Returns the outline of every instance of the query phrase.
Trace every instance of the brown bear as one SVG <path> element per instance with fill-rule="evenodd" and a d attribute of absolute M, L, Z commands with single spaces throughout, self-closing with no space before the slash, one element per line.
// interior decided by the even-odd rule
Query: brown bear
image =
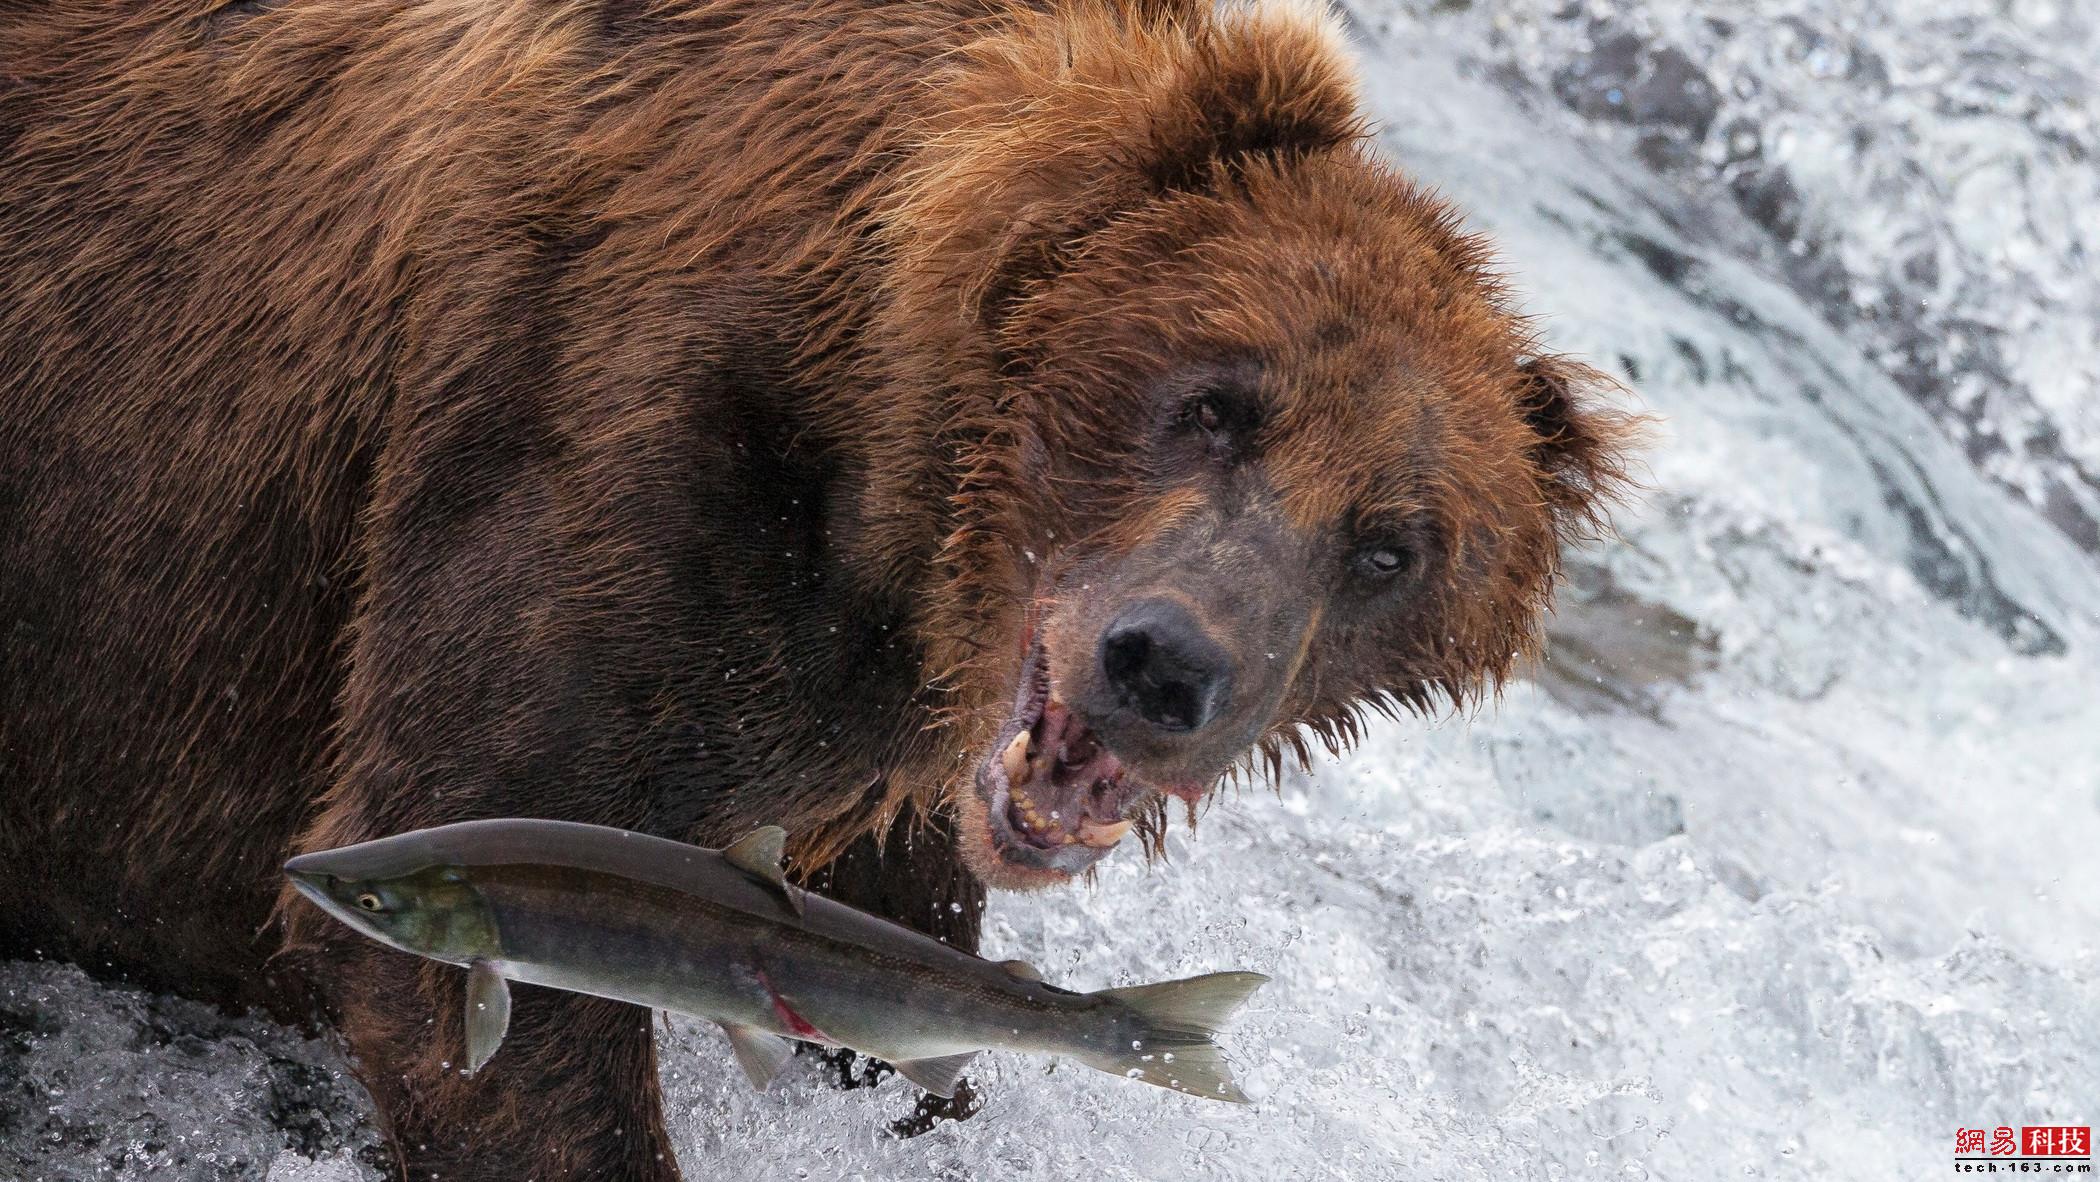
<path fill-rule="evenodd" d="M 461 818 L 510 815 L 581 819 L 714 844 L 765 822 L 789 827 L 796 870 L 823 890 L 970 944 L 985 886 L 1036 887 L 1080 875 L 1130 830 L 1154 845 L 1166 803 L 1350 740 L 1365 709 L 1433 711 L 1485 691 L 1534 646 L 1565 541 L 1591 528 L 1620 475 L 1626 423 L 1584 401 L 1593 373 L 1542 352 L 1507 300 L 1487 246 L 1371 151 L 1345 52 L 1319 9 L 1091 0 L 473 0 L 120 0 L 0 9 L 0 955 L 61 956 L 147 985 L 334 1023 L 413 1178 L 673 1177 L 658 1110 L 649 1015 L 611 1002 L 524 989 L 503 1055 L 478 1079 L 459 1075 L 459 976 L 368 943 L 279 896 L 286 855 Z"/>

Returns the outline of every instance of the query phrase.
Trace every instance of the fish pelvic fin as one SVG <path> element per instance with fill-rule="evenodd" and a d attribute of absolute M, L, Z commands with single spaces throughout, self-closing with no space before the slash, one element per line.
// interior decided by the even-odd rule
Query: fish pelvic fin
<path fill-rule="evenodd" d="M 724 1023 L 722 1027 L 730 1042 L 737 1062 L 753 1085 L 761 1091 L 767 1090 L 793 1056 L 793 1048 L 787 1039 L 753 1027 Z"/>
<path fill-rule="evenodd" d="M 786 833 L 780 826 L 763 826 L 722 851 L 722 856 L 736 868 L 774 890 L 798 917 L 803 914 L 804 904 L 800 893 L 787 882 L 782 865 Z"/>
<path fill-rule="evenodd" d="M 467 1072 L 476 1074 L 496 1052 L 506 1035 L 510 1017 L 510 995 L 506 981 L 489 962 L 477 959 L 470 963 L 466 1000 Z"/>
<path fill-rule="evenodd" d="M 1120 1047 L 1088 1062 L 1099 1069 L 1204 1098 L 1244 1103 L 1248 1100 L 1236 1084 L 1219 1047 L 1212 1041 L 1246 999 L 1270 978 L 1252 972 L 1222 972 L 1175 981 L 1100 991 L 1134 1011 L 1145 1030 L 1134 1047 Z"/>
<path fill-rule="evenodd" d="M 952 1098 L 962 1071 L 978 1052 L 972 1051 L 954 1055 L 907 1060 L 892 1060 L 891 1065 L 905 1078 L 923 1090 L 944 1099 Z"/>

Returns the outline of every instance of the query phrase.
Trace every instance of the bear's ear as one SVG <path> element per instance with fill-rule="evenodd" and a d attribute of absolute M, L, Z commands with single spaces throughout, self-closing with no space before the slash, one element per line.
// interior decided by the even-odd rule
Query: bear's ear
<path fill-rule="evenodd" d="M 877 224 L 896 284 L 891 294 L 921 322 L 900 339 L 923 341 L 923 328 L 960 309 L 972 330 L 999 323 L 1013 303 L 1070 267 L 1090 236 L 1169 194 L 1211 191 L 1256 168 L 1342 148 L 1365 135 L 1351 60 L 1338 27 L 1320 0 L 1294 0 L 1245 6 L 1201 0 L 1062 0 L 1057 4 L 1020 5 L 992 31 L 948 56 L 938 88 L 946 105 L 939 120 L 926 123 L 906 150 L 910 158 Z"/>
<path fill-rule="evenodd" d="M 1301 11 L 1248 10 L 1184 48 L 1172 67 L 1175 84 L 1150 100 L 1150 142 L 1137 159 L 1155 191 L 1205 191 L 1249 164 L 1315 154 L 1365 138 L 1367 132 L 1356 81 L 1338 33 L 1309 5 Z"/>
<path fill-rule="evenodd" d="M 1535 438 L 1532 455 L 1542 474 L 1541 485 L 1562 534 L 1590 534 L 1599 529 L 1610 506 L 1622 496 L 1628 484 L 1626 453 L 1640 435 L 1640 419 L 1617 411 L 1584 403 L 1584 391 L 1611 386 L 1611 380 L 1596 370 L 1565 358 L 1542 355 L 1519 363 L 1516 408 Z"/>
<path fill-rule="evenodd" d="M 1190 49 L 1180 67 L 1180 83 L 1151 110 L 1151 143 L 1139 160 L 1154 191 L 1206 191 L 1251 163 L 1289 160 L 1365 139 L 1365 122 L 1348 62 L 1315 25 L 1262 25 L 1250 20 Z"/>

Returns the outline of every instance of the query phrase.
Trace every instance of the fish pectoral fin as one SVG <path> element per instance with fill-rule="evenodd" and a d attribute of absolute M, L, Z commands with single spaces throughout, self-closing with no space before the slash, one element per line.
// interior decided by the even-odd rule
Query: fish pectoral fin
<path fill-rule="evenodd" d="M 921 1089 L 945 1099 L 952 1098 L 961 1073 L 978 1052 L 972 1051 L 954 1055 L 908 1060 L 891 1060 L 891 1065 L 903 1076 Z"/>
<path fill-rule="evenodd" d="M 1024 960 L 1013 959 L 1000 962 L 1000 966 L 1011 976 L 1020 980 L 1034 982 L 1043 982 L 1043 977 L 1040 971 Z"/>
<path fill-rule="evenodd" d="M 776 890 L 799 917 L 803 912 L 803 901 L 799 893 L 787 882 L 782 866 L 786 833 L 779 826 L 764 826 L 721 851 L 723 857 L 740 870 Z"/>
<path fill-rule="evenodd" d="M 722 1028 L 730 1042 L 737 1061 L 752 1084 L 761 1091 L 766 1090 L 793 1056 L 793 1048 L 788 1039 L 753 1027 L 723 1023 Z"/>
<path fill-rule="evenodd" d="M 471 963 L 466 998 L 467 1072 L 476 1073 L 493 1056 L 506 1035 L 510 1016 L 510 997 L 506 981 L 488 961 L 476 960 Z"/>

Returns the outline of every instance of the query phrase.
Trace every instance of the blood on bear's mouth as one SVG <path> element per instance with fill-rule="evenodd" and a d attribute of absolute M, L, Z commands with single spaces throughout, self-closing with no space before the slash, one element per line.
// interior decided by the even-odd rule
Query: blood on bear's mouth
<path fill-rule="evenodd" d="M 1041 639 L 1034 638 L 1021 668 L 1012 716 L 999 732 L 976 774 L 976 792 L 986 811 L 990 842 L 999 858 L 1018 867 L 1067 875 L 1082 873 L 1107 853 L 1133 826 L 1124 815 L 1130 805 L 1149 790 L 1094 735 L 1081 716 L 1056 699 Z"/>

